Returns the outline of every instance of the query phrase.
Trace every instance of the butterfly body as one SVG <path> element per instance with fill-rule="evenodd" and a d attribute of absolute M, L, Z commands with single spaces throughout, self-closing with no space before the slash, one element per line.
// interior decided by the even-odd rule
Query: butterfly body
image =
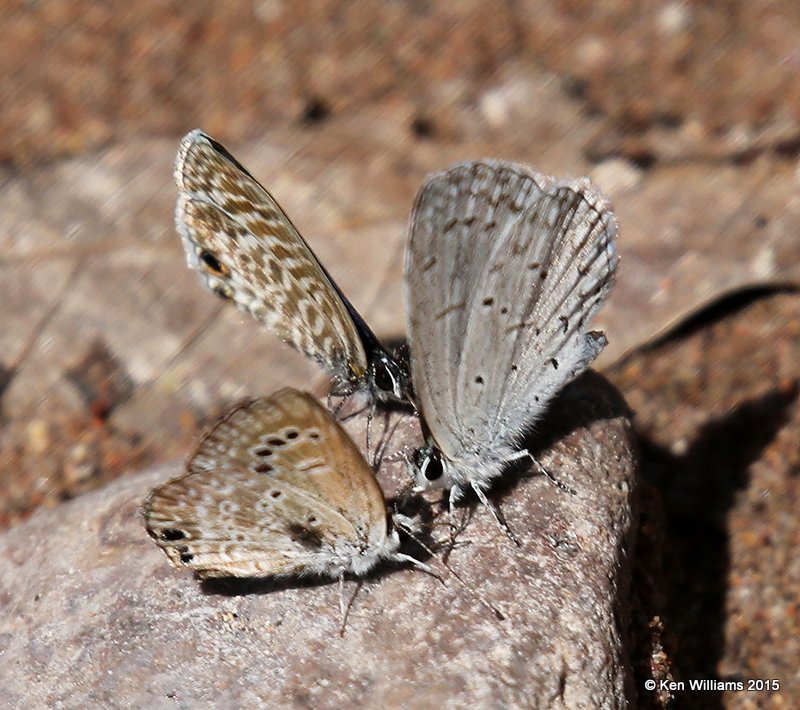
<path fill-rule="evenodd" d="M 451 488 L 451 501 L 470 486 L 480 496 L 510 463 L 529 455 L 520 443 L 562 387 L 587 368 L 606 344 L 604 335 L 585 328 L 609 292 L 618 261 L 613 242 L 618 226 L 607 202 L 586 180 L 558 182 L 519 165 L 494 161 L 478 161 L 459 165 L 430 177 L 419 193 L 412 214 L 405 272 L 407 312 L 414 387 L 427 441 L 414 457 L 418 486 Z"/>
<path fill-rule="evenodd" d="M 179 189 L 175 218 L 190 267 L 198 271 L 205 285 L 220 297 L 230 301 L 278 335 L 284 341 L 319 364 L 333 379 L 336 392 L 346 395 L 366 390 L 374 401 L 408 400 L 409 379 L 405 367 L 386 351 L 312 251 L 275 199 L 222 145 L 199 130 L 193 130 L 182 139 L 175 165 L 175 179 Z"/>

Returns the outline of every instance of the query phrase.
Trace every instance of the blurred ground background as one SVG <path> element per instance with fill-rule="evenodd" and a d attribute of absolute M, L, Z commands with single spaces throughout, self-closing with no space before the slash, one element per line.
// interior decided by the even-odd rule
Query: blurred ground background
<path fill-rule="evenodd" d="M 797 514 L 800 461 L 800 300 L 794 290 L 800 278 L 800 6 L 791 2 L 552 2 L 513 0 L 501 3 L 371 2 L 65 2 L 5 2 L 0 9 L 4 40 L 0 45 L 0 254 L 0 523 L 10 527 L 41 505 L 51 506 L 142 466 L 185 455 L 199 426 L 236 398 L 322 381 L 317 371 L 250 321 L 207 294 L 188 270 L 173 225 L 172 161 L 181 135 L 198 125 L 222 142 L 273 192 L 367 321 L 386 339 L 404 336 L 401 278 L 405 225 L 414 193 L 426 173 L 463 158 L 492 157 L 521 161 L 558 176 L 589 174 L 611 198 L 620 217 L 620 281 L 598 321 L 611 343 L 598 366 L 628 397 L 643 442 L 643 517 L 636 587 L 637 668 L 668 663 L 674 678 L 780 679 L 782 692 L 678 693 L 680 707 L 789 707 L 800 694 L 800 525 Z"/>

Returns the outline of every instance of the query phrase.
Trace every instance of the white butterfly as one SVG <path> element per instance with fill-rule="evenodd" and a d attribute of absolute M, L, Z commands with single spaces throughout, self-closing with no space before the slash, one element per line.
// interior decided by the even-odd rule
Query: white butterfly
<path fill-rule="evenodd" d="M 485 491 L 510 463 L 532 455 L 520 445 L 522 438 L 545 411 L 553 396 L 597 357 L 607 341 L 602 333 L 586 330 L 589 322 L 611 290 L 618 259 L 614 245 L 618 224 L 607 200 L 585 180 L 562 182 L 534 173 L 524 166 L 492 161 L 479 161 L 459 165 L 429 177 L 417 197 L 412 216 L 405 268 L 406 301 L 413 387 L 427 442 L 414 455 L 418 486 L 450 488 L 451 505 L 470 487 L 504 525 L 498 509 L 488 501 Z"/>

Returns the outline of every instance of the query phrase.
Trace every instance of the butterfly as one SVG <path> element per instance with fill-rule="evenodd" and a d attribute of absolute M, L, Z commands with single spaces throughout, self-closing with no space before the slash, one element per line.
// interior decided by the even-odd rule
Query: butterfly
<path fill-rule="evenodd" d="M 334 379 L 334 395 L 348 396 L 367 389 L 373 402 L 410 400 L 409 378 L 405 365 L 388 353 L 330 276 L 273 197 L 221 144 L 197 129 L 184 136 L 178 152 L 174 173 L 179 192 L 176 208 L 176 223 L 190 267 L 198 271 L 207 288 L 251 315 L 300 352 L 317 362 Z"/>
<path fill-rule="evenodd" d="M 266 398 L 243 401 L 221 417 L 204 437 L 189 460 L 185 474 L 153 489 L 142 506 L 146 530 L 176 568 L 193 570 L 201 578 L 230 577 L 271 577 L 317 575 L 339 578 L 340 582 L 347 573 L 362 577 L 383 560 L 410 564 L 435 575 L 425 564 L 399 551 L 400 537 L 374 473 L 343 428 L 325 408 L 310 395 L 287 387 Z"/>
<path fill-rule="evenodd" d="M 614 244 L 618 225 L 608 202 L 587 180 L 561 182 L 538 174 L 521 165 L 492 161 L 462 163 L 428 178 L 417 196 L 411 219 L 404 274 L 412 380 L 427 442 L 412 455 L 417 485 L 450 489 L 451 506 L 470 488 L 511 535 L 498 510 L 486 497 L 486 489 L 512 462 L 528 457 L 539 464 L 521 442 L 561 388 L 588 367 L 607 343 L 604 334 L 586 330 L 589 322 L 607 296 L 614 280 L 618 259 Z"/>

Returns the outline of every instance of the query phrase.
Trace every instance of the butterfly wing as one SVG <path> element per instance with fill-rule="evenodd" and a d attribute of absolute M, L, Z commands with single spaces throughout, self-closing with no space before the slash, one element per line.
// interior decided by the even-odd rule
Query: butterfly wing
<path fill-rule="evenodd" d="M 203 576 L 257 576 L 312 573 L 335 574 L 341 569 L 351 569 L 353 560 L 371 554 L 379 556 L 387 538 L 387 511 L 384 497 L 371 470 L 351 440 L 327 411 L 309 395 L 288 388 L 268 398 L 244 402 L 221 419 L 203 439 L 188 465 L 188 473 L 153 490 L 144 505 L 147 530 L 176 566 L 193 569 Z"/>
<path fill-rule="evenodd" d="M 219 295 L 233 301 L 239 309 L 248 312 L 292 346 L 314 360 L 339 382 L 362 380 L 368 371 L 364 341 L 372 348 L 377 341 L 332 280 L 276 201 L 220 144 L 196 129 L 183 138 L 176 161 L 175 178 L 180 191 L 176 209 L 176 224 L 184 245 L 189 265 L 200 273 L 206 286 Z"/>
<path fill-rule="evenodd" d="M 597 356 L 605 342 L 600 334 L 588 333 L 585 328 L 612 286 L 617 260 L 613 242 L 618 227 L 607 202 L 585 181 L 559 183 L 514 164 L 482 161 L 463 164 L 429 178 L 418 196 L 411 220 L 411 234 L 405 270 L 413 381 L 426 426 L 444 455 L 457 461 L 467 448 L 496 448 L 510 443 L 542 413 L 553 395 Z"/>

